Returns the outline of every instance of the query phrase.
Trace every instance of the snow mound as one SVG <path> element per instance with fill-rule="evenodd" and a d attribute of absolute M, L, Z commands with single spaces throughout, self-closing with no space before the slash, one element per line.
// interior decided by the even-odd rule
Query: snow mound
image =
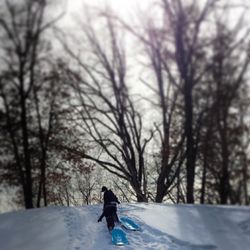
<path fill-rule="evenodd" d="M 105 218 L 101 223 L 97 223 L 98 216 L 101 214 L 102 205 L 98 205 L 78 207 L 52 207 L 2 214 L 0 216 L 0 248 L 3 250 L 107 250 L 114 249 L 131 250 L 135 249 L 180 250 L 245 250 L 249 249 L 250 243 L 250 207 L 244 207 L 209 206 L 193 205 L 169 205 L 155 204 L 136 203 L 132 204 L 123 204 L 118 207 L 118 215 L 124 215 L 131 218 L 142 227 L 142 231 L 126 231 L 130 245 L 122 247 L 112 246 L 111 241 L 111 237 L 106 227 Z"/>

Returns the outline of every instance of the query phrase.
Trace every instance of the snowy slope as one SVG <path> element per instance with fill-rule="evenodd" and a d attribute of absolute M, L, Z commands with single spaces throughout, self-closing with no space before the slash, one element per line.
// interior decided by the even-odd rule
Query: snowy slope
<path fill-rule="evenodd" d="M 126 231 L 130 245 L 123 247 L 111 246 L 111 238 L 106 228 L 105 219 L 100 223 L 96 222 L 101 212 L 102 206 L 65 207 L 52 207 L 12 213 L 0 214 L 0 250 L 89 250 L 132 249 L 183 250 L 212 250 L 216 249 L 225 250 L 246 250 L 250 249 L 250 207 L 227 207 L 191 205 L 170 205 L 148 204 L 124 204 L 119 207 L 118 211 L 119 215 L 126 215 L 134 219 L 142 228 L 142 232 L 132 232 Z"/>

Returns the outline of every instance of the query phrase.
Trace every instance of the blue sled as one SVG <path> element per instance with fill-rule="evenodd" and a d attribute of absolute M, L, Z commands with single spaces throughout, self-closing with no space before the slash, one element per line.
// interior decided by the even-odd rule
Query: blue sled
<path fill-rule="evenodd" d="M 141 227 L 138 225 L 131 219 L 127 217 L 122 217 L 121 216 L 120 221 L 123 227 L 129 230 L 136 231 L 141 231 Z"/>
<path fill-rule="evenodd" d="M 123 230 L 118 228 L 114 228 L 111 232 L 112 238 L 112 244 L 115 245 L 121 245 L 119 246 L 127 245 L 129 244 L 128 240 L 126 236 L 126 234 Z"/>

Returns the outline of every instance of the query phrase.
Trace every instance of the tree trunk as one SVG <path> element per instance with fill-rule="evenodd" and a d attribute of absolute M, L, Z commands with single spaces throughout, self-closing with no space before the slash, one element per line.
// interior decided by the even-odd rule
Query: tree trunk
<path fill-rule="evenodd" d="M 187 82 L 186 81 L 184 88 L 185 94 L 184 92 L 185 98 L 185 124 L 186 146 L 186 152 L 187 152 L 186 156 L 186 160 L 187 182 L 187 194 L 186 192 L 187 203 L 194 203 L 194 190 L 195 168 L 195 150 L 193 134 L 193 117 L 192 96 L 192 88 L 191 83 Z"/>
<path fill-rule="evenodd" d="M 201 193 L 200 202 L 202 204 L 204 204 L 205 200 L 206 186 L 206 177 L 208 164 L 207 155 L 207 142 L 205 142 L 206 145 L 205 146 L 204 155 L 203 164 L 202 181 Z"/>
<path fill-rule="evenodd" d="M 131 183 L 131 185 L 135 191 L 136 193 L 137 202 L 148 202 L 148 198 L 146 196 L 141 190 L 139 185 L 137 184 L 139 183 L 135 183 L 135 185 Z"/>
<path fill-rule="evenodd" d="M 30 154 L 29 148 L 28 131 L 27 124 L 26 107 L 25 98 L 22 87 L 23 87 L 22 80 L 21 81 L 21 110 L 22 108 L 21 115 L 21 121 L 23 145 L 24 160 L 25 168 L 25 175 L 26 179 L 25 186 L 25 192 L 24 196 L 25 206 L 28 209 L 33 208 L 33 204 L 32 179 L 31 167 Z"/>
<path fill-rule="evenodd" d="M 226 134 L 226 128 L 224 128 L 222 132 L 221 130 L 222 137 L 221 135 L 222 143 L 222 175 L 220 179 L 220 200 L 221 204 L 227 204 L 228 199 L 229 195 L 229 181 L 228 162 L 229 155 L 228 151 L 228 148 Z"/>
<path fill-rule="evenodd" d="M 165 179 L 165 177 L 162 172 L 161 172 L 158 178 L 157 183 L 157 192 L 155 200 L 155 202 L 160 203 L 161 203 L 165 195 L 164 185 Z"/>

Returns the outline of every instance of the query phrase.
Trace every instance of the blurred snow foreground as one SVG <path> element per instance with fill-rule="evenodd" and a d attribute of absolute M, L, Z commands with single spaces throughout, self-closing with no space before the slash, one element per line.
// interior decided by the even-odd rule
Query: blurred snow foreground
<path fill-rule="evenodd" d="M 52 207 L 2 214 L 0 216 L 0 250 L 89 250 L 132 249 L 143 249 L 200 250 L 218 249 L 223 250 L 246 250 L 250 249 L 250 208 L 248 207 L 185 205 L 142 204 L 134 203 L 132 204 L 122 204 L 118 209 L 118 215 L 123 215 L 128 216 L 142 227 L 142 231 L 125 231 L 130 245 L 120 247 L 112 245 L 111 240 L 111 236 L 106 227 L 105 218 L 101 223 L 97 223 L 98 215 L 101 214 L 102 206 L 98 205 L 77 207 Z"/>

